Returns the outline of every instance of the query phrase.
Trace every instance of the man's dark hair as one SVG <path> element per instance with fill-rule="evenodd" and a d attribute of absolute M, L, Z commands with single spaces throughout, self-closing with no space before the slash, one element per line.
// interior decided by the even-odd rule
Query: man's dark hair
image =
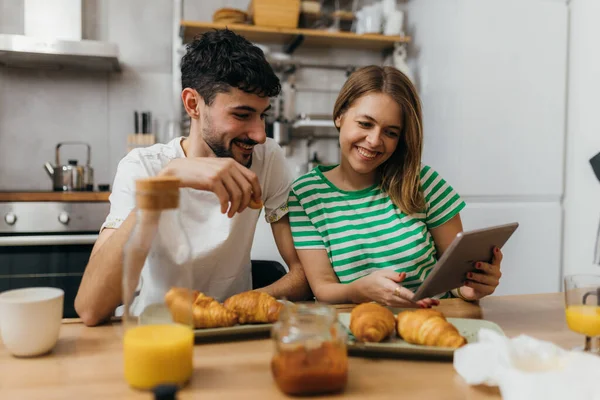
<path fill-rule="evenodd" d="M 275 97 L 281 92 L 281 86 L 279 80 L 264 55 L 263 51 L 243 37 L 227 29 L 209 31 L 196 38 L 186 46 L 186 52 L 181 61 L 182 88 L 193 88 L 200 94 L 207 105 L 211 105 L 217 93 L 227 93 L 232 86 L 248 93 L 256 94 L 262 97 Z"/>

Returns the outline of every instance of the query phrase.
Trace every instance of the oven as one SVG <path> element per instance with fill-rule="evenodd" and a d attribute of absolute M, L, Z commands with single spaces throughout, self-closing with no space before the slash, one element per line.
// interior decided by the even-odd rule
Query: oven
<path fill-rule="evenodd" d="M 0 202 L 0 292 L 10 289 L 45 286 L 61 288 L 65 293 L 63 314 L 64 318 L 77 317 L 74 308 L 74 300 L 99 230 L 109 211 L 109 202 L 68 202 L 56 201 L 40 202 Z"/>

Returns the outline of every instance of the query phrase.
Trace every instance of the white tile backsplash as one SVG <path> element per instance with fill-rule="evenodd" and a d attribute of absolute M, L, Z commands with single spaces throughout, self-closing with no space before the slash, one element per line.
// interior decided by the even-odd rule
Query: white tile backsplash
<path fill-rule="evenodd" d="M 0 170 L 3 174 L 0 183 L 0 190 L 43 190 L 51 188 L 49 179 L 42 168 L 43 162 L 53 161 L 56 142 L 68 140 L 82 140 L 92 144 L 92 165 L 96 171 L 95 183 L 112 183 L 118 162 L 125 153 L 127 134 L 133 132 L 133 111 L 152 111 L 160 141 L 164 141 L 168 122 L 173 112 L 171 48 L 172 44 L 173 4 L 172 0 L 152 0 L 151 5 L 146 0 L 82 0 L 83 20 L 83 37 L 87 39 L 112 41 L 118 44 L 124 72 L 116 74 L 81 73 L 8 69 L 0 67 Z M 297 72 L 297 86 L 307 90 L 299 91 L 296 101 L 296 113 L 331 114 L 338 91 L 346 79 L 344 71 L 305 69 Z M 344 65 L 381 64 L 381 53 L 347 49 L 310 49 L 299 47 L 293 55 L 294 59 L 311 63 L 332 63 Z M 290 165 L 297 174 L 304 172 L 309 158 L 315 150 L 325 163 L 335 163 L 340 160 L 337 140 L 316 140 L 307 148 L 305 140 L 294 140 L 289 159 Z M 184 5 L 184 19 L 210 21 L 214 12 L 221 7 L 247 8 L 249 0 L 185 0 Z M 23 0 L 0 0 L 0 33 L 23 34 Z M 83 150 L 65 148 L 65 160 L 71 157 L 83 160 Z M 281 51 L 279 46 L 272 46 L 271 51 Z M 309 88 L 318 88 L 318 92 L 309 92 Z"/>
<path fill-rule="evenodd" d="M 92 165 L 94 169 L 96 182 L 105 181 L 109 178 L 107 127 L 107 81 L 104 73 L 81 73 L 0 68 L 1 89 L 0 94 L 0 148 L 2 152 L 0 158 L 0 169 L 3 177 L 0 181 L 0 190 L 48 190 L 52 188 L 50 179 L 43 170 L 43 163 L 47 161 L 54 163 L 55 147 L 58 142 L 71 141 L 83 141 L 89 143 L 92 149 Z M 63 164 L 72 157 L 85 163 L 85 150 L 80 148 L 65 148 L 61 155 Z"/>

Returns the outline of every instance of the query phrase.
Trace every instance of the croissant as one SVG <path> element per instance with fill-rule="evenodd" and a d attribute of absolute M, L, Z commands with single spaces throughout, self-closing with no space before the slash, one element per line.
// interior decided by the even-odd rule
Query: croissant
<path fill-rule="evenodd" d="M 258 202 L 253 199 L 251 199 L 249 205 L 250 208 L 253 209 L 262 209 L 263 205 L 263 204 L 262 200 Z"/>
<path fill-rule="evenodd" d="M 266 293 L 254 291 L 247 291 L 232 296 L 225 300 L 223 306 L 239 315 L 239 324 L 256 323 L 273 323 L 277 321 L 283 304 L 279 302 L 273 297 Z"/>
<path fill-rule="evenodd" d="M 184 288 L 173 287 L 165 294 L 164 299 L 171 313 L 174 322 L 186 324 L 190 324 L 190 309 L 199 292 Z"/>
<path fill-rule="evenodd" d="M 186 319 L 190 317 L 190 306 L 191 310 L 192 321 L 195 328 L 209 328 L 228 327 L 238 324 L 238 317 L 236 313 L 226 309 L 223 305 L 213 298 L 202 293 L 181 288 L 171 288 L 165 296 L 165 301 L 171 312 L 174 322 L 189 323 Z"/>
<path fill-rule="evenodd" d="M 388 337 L 394 332 L 396 321 L 393 313 L 388 309 L 376 303 L 365 303 L 357 306 L 352 310 L 350 318 L 350 329 L 355 338 L 364 342 L 379 342 Z"/>
<path fill-rule="evenodd" d="M 431 309 L 420 309 L 418 310 L 410 310 L 402 312 L 397 315 L 397 333 L 408 343 L 431 346 L 441 347 L 458 348 L 466 344 L 466 340 L 451 323 L 447 321 L 441 312 Z"/>

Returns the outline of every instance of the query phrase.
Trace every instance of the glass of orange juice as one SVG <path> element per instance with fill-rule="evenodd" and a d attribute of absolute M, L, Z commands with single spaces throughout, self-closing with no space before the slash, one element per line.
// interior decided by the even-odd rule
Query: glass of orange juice
<path fill-rule="evenodd" d="M 600 349 L 591 342 L 600 340 L 600 275 L 584 274 L 567 275 L 564 280 L 565 286 L 565 309 L 567 325 L 573 331 L 585 335 L 585 346 L 577 348 L 580 350 L 598 353 Z"/>
<path fill-rule="evenodd" d="M 125 379 L 132 388 L 147 390 L 166 384 L 182 387 L 190 381 L 193 373 L 193 348 L 194 344 L 193 321 L 193 306 L 198 293 L 193 290 L 194 279 L 193 270 L 190 264 L 190 244 L 180 217 L 179 208 L 180 181 L 169 177 L 152 177 L 136 180 L 136 217 L 135 224 L 123 253 L 123 324 L 124 328 L 123 351 Z M 151 279 L 159 283 L 150 286 Z"/>

